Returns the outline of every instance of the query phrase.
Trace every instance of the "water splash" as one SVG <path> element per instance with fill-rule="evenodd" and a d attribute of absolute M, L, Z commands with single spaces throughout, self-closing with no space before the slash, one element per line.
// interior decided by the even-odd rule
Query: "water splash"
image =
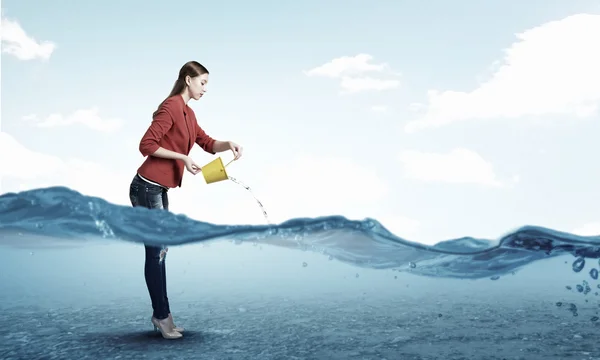
<path fill-rule="evenodd" d="M 350 220 L 342 216 L 291 219 L 279 224 L 257 225 L 219 225 L 194 220 L 182 215 L 138 207 L 114 205 L 100 198 L 85 196 L 66 187 L 52 187 L 0 195 L 0 245 L 25 246 L 35 238 L 50 247 L 68 241 L 74 244 L 81 244 L 83 240 L 97 237 L 114 240 L 169 246 L 224 239 L 255 242 L 305 251 L 313 251 L 358 267 L 377 269 L 393 269 L 426 276 L 478 279 L 501 276 L 536 261 L 570 253 L 577 258 L 572 265 L 574 273 L 582 271 L 586 258 L 600 258 L 600 237 L 584 237 L 535 226 L 524 226 L 506 235 L 497 241 L 467 237 L 443 241 L 431 246 L 413 242 L 396 236 L 374 219 Z M 597 279 L 597 272 L 591 270 L 589 276 Z M 587 293 L 587 287 L 584 283 L 582 293 Z"/>
<path fill-rule="evenodd" d="M 266 220 L 268 224 L 271 224 L 266 211 L 261 201 L 255 196 L 250 187 L 244 184 L 240 181 L 235 178 L 228 176 L 229 180 L 243 187 L 248 191 L 250 192 L 250 193 L 256 201 L 261 209 Z"/>

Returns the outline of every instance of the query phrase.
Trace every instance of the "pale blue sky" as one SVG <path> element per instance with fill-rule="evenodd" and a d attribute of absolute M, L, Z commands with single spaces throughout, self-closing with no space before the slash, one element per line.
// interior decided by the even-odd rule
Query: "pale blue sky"
<path fill-rule="evenodd" d="M 23 40 L 13 26 L 16 22 L 27 37 L 56 44 L 48 58 L 25 59 L 7 51 L 2 52 L 2 119 L 3 173 L 1 193 L 60 183 L 117 203 L 128 204 L 128 184 L 143 159 L 136 148 L 158 103 L 168 94 L 183 62 L 197 60 L 211 71 L 207 97 L 191 104 L 202 127 L 214 138 L 242 143 L 246 151 L 241 161 L 230 166 L 231 174 L 252 187 L 275 222 L 297 216 L 344 215 L 351 218 L 374 217 L 400 236 L 426 244 L 460 236 L 497 237 L 519 225 L 534 224 L 572 232 L 587 226 L 590 233 L 600 233 L 600 171 L 594 164 L 598 149 L 600 87 L 598 61 L 600 46 L 593 35 L 598 33 L 600 8 L 596 1 L 450 1 L 408 2 L 394 1 L 260 2 L 224 1 L 217 5 L 178 1 L 149 3 L 135 0 L 111 6 L 99 1 L 4 1 L 1 9 L 11 25 L 11 32 L 2 31 L 3 47 Z M 264 223 L 252 197 L 230 183 L 206 185 L 201 177 L 185 174 L 184 187 L 170 192 L 172 210 L 202 220 L 224 223 Z M 513 71 L 486 91 L 461 100 L 451 100 L 438 111 L 435 119 L 469 119 L 407 132 L 405 126 L 428 112 L 428 90 L 470 92 L 494 76 L 517 35 L 539 26 L 539 33 L 514 51 Z M 360 54 L 371 55 L 370 64 L 388 64 L 382 72 L 348 74 L 349 78 L 367 76 L 399 83 L 399 87 L 343 93 L 338 78 L 310 76 L 305 73 L 340 57 L 354 57 Z M 28 117 L 35 114 L 39 121 L 53 114 L 68 115 L 96 107 L 101 120 L 120 119 L 122 125 L 106 132 L 77 123 L 65 126 L 39 127 Z M 443 162 L 417 153 L 450 154 L 461 147 L 466 156 Z M 7 160 L 15 145 L 9 136 L 36 155 Z M 196 147 L 191 154 L 202 165 L 213 158 Z M 491 166 L 495 179 L 476 160 L 468 162 L 475 153 Z M 597 16 L 566 21 L 567 16 L 588 13 Z M 423 104 L 421 112 L 410 111 L 414 103 Z M 374 105 L 388 108 L 383 112 L 373 111 Z M 554 28 L 544 25 L 551 21 L 560 21 Z M 469 172 L 470 183 L 458 175 Z M 357 91 L 361 84 L 347 80 Z M 40 158 L 39 152 L 53 158 Z"/>

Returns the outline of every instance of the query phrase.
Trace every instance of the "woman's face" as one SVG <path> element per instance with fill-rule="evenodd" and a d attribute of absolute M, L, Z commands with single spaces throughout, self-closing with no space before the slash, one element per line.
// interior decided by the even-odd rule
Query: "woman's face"
<path fill-rule="evenodd" d="M 185 80 L 188 87 L 188 91 L 191 98 L 198 100 L 202 97 L 207 90 L 206 87 L 208 80 L 208 74 L 204 74 L 194 77 L 189 77 Z"/>

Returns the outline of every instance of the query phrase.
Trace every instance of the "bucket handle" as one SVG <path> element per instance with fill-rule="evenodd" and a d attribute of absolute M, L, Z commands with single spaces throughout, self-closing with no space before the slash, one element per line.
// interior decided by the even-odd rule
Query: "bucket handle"
<path fill-rule="evenodd" d="M 235 158 L 231 160 L 224 166 L 225 168 L 229 165 L 234 161 L 235 161 Z"/>

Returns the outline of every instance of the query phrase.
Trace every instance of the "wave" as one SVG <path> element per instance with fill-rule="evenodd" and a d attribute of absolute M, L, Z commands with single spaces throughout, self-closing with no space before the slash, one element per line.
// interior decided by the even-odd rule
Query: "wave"
<path fill-rule="evenodd" d="M 112 204 L 101 198 L 84 195 L 67 187 L 50 187 L 0 195 L 0 245 L 23 245 L 32 237 L 39 237 L 50 247 L 53 240 L 68 240 L 76 243 L 95 238 L 100 238 L 156 245 L 172 246 L 227 239 L 237 242 L 253 242 L 319 253 L 355 266 L 377 269 L 392 269 L 426 276 L 474 279 L 488 277 L 496 278 L 536 261 L 570 253 L 578 258 L 573 262 L 573 271 L 578 272 L 584 268 L 586 258 L 600 258 L 600 236 L 580 236 L 537 226 L 524 226 L 496 240 L 467 237 L 442 241 L 434 245 L 425 245 L 396 236 L 375 219 L 352 220 L 340 215 L 291 219 L 275 225 L 221 225 L 195 220 L 183 215 L 161 210 Z"/>

